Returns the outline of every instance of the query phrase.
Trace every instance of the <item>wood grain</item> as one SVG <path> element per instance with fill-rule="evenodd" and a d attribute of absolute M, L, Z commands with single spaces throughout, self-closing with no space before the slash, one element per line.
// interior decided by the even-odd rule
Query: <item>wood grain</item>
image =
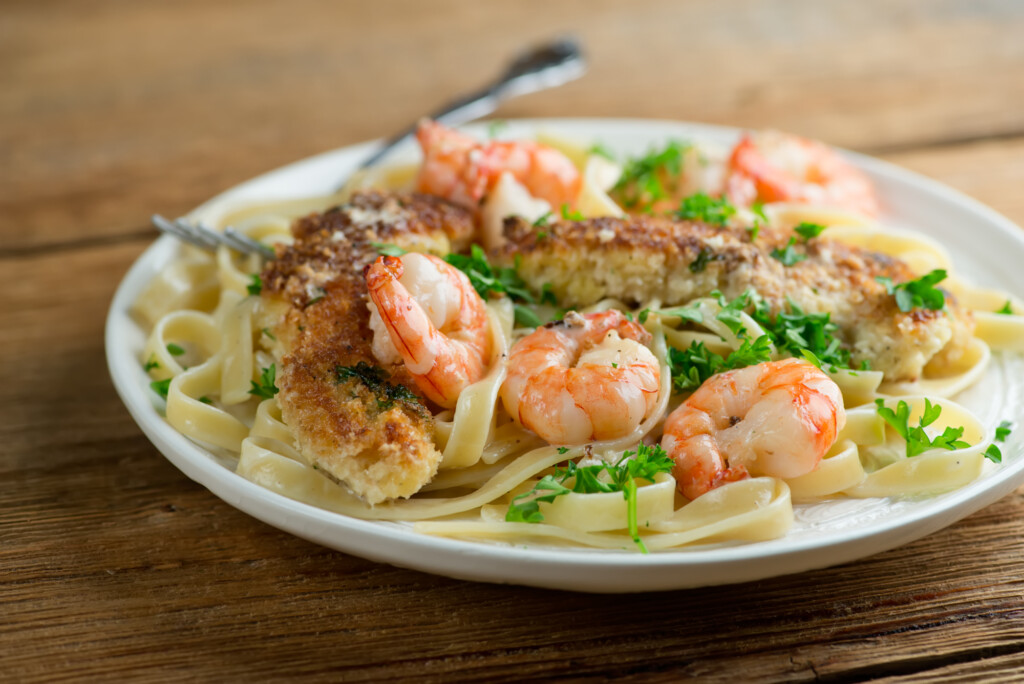
<path fill-rule="evenodd" d="M 490 75 L 516 46 L 572 28 L 584 36 L 593 67 L 586 80 L 509 104 L 504 116 L 594 115 L 686 118 L 742 125 L 771 125 L 866 150 L 950 184 L 1024 224 L 1024 112 L 1023 9 L 1013 2 L 666 2 L 382 3 L 215 3 L 7 2 L 0 14 L 0 349 L 0 653 L 0 681 L 158 680 L 520 681 L 531 678 L 739 681 L 1020 681 L 1024 668 L 1024 489 L 931 537 L 852 564 L 736 586 L 629 596 L 599 596 L 461 582 L 378 564 L 309 544 L 241 514 L 189 480 L 161 457 L 133 424 L 109 382 L 103 352 L 103 322 L 115 285 L 152 238 L 145 222 L 152 211 L 175 214 L 256 173 L 319 151 L 387 132 Z"/>
<path fill-rule="evenodd" d="M 592 67 L 585 80 L 507 104 L 500 116 L 616 116 L 685 119 L 744 126 L 777 127 L 870 152 L 960 140 L 1024 134 L 1024 40 L 1024 7 L 1012 1 L 946 2 L 871 0 L 857 3 L 768 1 L 611 3 L 526 1 L 482 6 L 464 2 L 427 3 L 388 1 L 359 4 L 258 0 L 240 9 L 230 3 L 193 1 L 173 3 L 62 2 L 6 4 L 0 32 L 0 186 L 0 226 L 7 251 L 141 231 L 150 213 L 181 214 L 218 192 L 256 174 L 321 151 L 391 133 L 455 95 L 489 80 L 520 46 L 569 31 L 581 36 Z"/>

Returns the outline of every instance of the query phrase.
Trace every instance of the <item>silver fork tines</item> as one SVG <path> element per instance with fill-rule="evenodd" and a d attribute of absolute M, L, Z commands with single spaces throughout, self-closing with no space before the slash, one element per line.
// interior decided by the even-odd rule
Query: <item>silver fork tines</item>
<path fill-rule="evenodd" d="M 255 253 L 269 259 L 273 259 L 276 253 L 270 248 L 228 226 L 223 233 L 215 231 L 201 224 L 193 224 L 181 219 L 171 221 L 161 215 L 155 214 L 150 218 L 153 225 L 162 232 L 172 235 L 184 241 L 204 249 L 213 250 L 222 245 L 244 254 L 251 254 Z"/>

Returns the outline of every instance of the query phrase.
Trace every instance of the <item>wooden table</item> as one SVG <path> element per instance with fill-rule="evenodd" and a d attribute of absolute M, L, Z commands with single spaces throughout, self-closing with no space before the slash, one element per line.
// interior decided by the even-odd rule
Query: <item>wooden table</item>
<path fill-rule="evenodd" d="M 976 2 L 586 2 L 428 3 L 230 2 L 5 2 L 0 9 L 0 349 L 0 672 L 9 680 L 154 678 L 226 681 L 307 676 L 328 680 L 518 680 L 537 676 L 672 680 L 691 674 L 713 681 L 1016 679 L 1024 676 L 1024 497 L 1020 491 L 942 532 L 893 551 L 840 567 L 743 585 L 634 596 L 595 596 L 461 582 L 381 565 L 305 543 L 236 511 L 176 471 L 143 437 L 114 393 L 104 362 L 102 329 L 111 294 L 128 266 L 154 240 L 148 214 L 180 215 L 209 196 L 263 171 L 314 153 L 388 133 L 489 77 L 523 44 L 572 30 L 584 40 L 592 66 L 587 78 L 507 104 L 499 116 L 625 116 L 691 119 L 733 125 L 778 127 L 881 156 L 952 185 L 1024 224 L 1024 6 L 1012 0 Z"/>

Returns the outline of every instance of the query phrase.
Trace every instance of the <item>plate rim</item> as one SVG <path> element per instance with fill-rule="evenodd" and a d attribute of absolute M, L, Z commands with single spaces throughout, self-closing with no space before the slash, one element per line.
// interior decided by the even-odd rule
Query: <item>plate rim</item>
<path fill-rule="evenodd" d="M 163 236 L 150 245 L 133 263 L 117 287 L 105 322 L 105 349 L 108 368 L 117 393 L 146 437 L 175 467 L 233 507 L 271 525 L 309 541 L 369 559 L 456 578 L 580 591 L 618 593 L 675 589 L 742 582 L 830 566 L 878 553 L 931 534 L 1004 497 L 1024 482 L 1024 457 L 1000 467 L 999 471 L 896 516 L 887 522 L 831 532 L 827 538 L 811 537 L 789 541 L 785 549 L 772 549 L 769 542 L 751 542 L 722 547 L 670 550 L 644 555 L 630 551 L 575 549 L 499 544 L 424 535 L 401 523 L 362 520 L 300 502 L 257 485 L 219 463 L 211 453 L 172 428 L 157 410 L 157 401 L 148 396 L 148 382 L 138 382 L 144 374 L 121 334 L 126 325 L 136 325 L 127 312 L 141 284 L 148 281 L 157 264 L 178 247 L 173 237 Z M 881 159 L 840 149 L 841 153 L 873 176 L 906 185 L 959 206 L 1010 238 L 1024 254 L 1024 232 L 1007 217 L 951 187 Z M 380 141 L 368 141 L 320 153 L 263 173 L 219 193 L 187 214 L 194 217 L 217 214 L 251 189 L 325 163 L 351 167 Z M 650 119 L 573 117 L 510 119 L 512 129 L 575 126 L 631 129 L 672 128 L 709 132 L 716 136 L 735 136 L 745 129 L 693 122 Z M 620 586 L 615 571 L 629 574 L 628 586 Z M 710 577 L 695 577 L 694 569 L 708 569 Z M 669 569 L 692 571 L 670 576 Z M 486 123 L 465 128 L 482 130 Z"/>

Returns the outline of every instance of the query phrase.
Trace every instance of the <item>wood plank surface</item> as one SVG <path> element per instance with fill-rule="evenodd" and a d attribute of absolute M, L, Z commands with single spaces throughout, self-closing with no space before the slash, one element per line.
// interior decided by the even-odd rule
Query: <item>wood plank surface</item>
<path fill-rule="evenodd" d="M 614 116 L 683 119 L 744 126 L 777 127 L 859 149 L 875 151 L 978 138 L 1024 134 L 1024 8 L 1014 1 L 952 2 L 870 0 L 851 3 L 776 0 L 614 3 L 527 1 L 513 3 L 409 2 L 339 3 L 259 0 L 239 6 L 199 1 L 169 3 L 86 2 L 4 3 L 0 36 L 0 229 L 6 250 L 140 232 L 151 212 L 179 215 L 218 192 L 259 173 L 321 151 L 389 134 L 449 99 L 489 80 L 521 46 L 570 31 L 581 36 L 592 66 L 587 79 L 507 104 L 500 116 Z"/>
<path fill-rule="evenodd" d="M 1010 2 L 717 2 L 333 3 L 217 2 L 8 2 L 0 6 L 0 201 L 0 480 L 0 681 L 132 680 L 519 681 L 532 678 L 737 681 L 1020 681 L 1024 674 L 1024 489 L 937 534 L 889 552 L 838 567 L 734 586 L 628 596 L 596 596 L 456 581 L 375 563 L 310 544 L 253 520 L 193 483 L 162 458 L 134 425 L 110 384 L 103 352 L 103 324 L 113 289 L 152 237 L 145 223 L 151 211 L 175 214 L 254 174 L 316 152 L 389 132 L 452 95 L 485 80 L 518 45 L 571 29 L 584 37 L 593 68 L 586 80 L 511 103 L 501 111 L 506 116 L 590 115 L 683 118 L 741 125 L 771 125 L 869 151 L 959 188 L 1024 225 L 1024 40 L 1024 6 Z"/>

